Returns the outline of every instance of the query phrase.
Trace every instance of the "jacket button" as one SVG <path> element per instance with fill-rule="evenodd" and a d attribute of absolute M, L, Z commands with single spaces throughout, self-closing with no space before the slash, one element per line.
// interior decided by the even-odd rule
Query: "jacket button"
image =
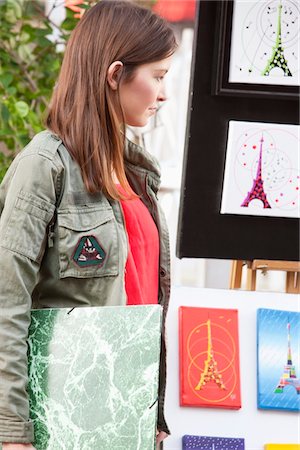
<path fill-rule="evenodd" d="M 160 269 L 160 275 L 161 277 L 165 277 L 166 275 L 166 271 L 164 269 Z"/>

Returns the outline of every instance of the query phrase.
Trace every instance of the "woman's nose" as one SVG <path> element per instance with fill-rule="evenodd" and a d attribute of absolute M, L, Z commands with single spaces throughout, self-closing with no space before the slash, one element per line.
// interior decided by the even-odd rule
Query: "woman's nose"
<path fill-rule="evenodd" d="M 158 94 L 158 98 L 157 98 L 159 102 L 162 102 L 167 100 L 166 92 L 165 90 L 165 86 L 163 85 L 160 90 Z"/>

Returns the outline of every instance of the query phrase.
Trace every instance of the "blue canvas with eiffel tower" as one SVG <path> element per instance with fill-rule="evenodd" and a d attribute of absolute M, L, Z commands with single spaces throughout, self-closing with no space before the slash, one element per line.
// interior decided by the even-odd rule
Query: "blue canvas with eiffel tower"
<path fill-rule="evenodd" d="M 267 409 L 280 409 L 294 411 L 300 411 L 300 312 L 266 309 L 259 309 L 257 313 L 257 336 L 258 348 L 257 354 L 258 394 L 258 408 Z"/>

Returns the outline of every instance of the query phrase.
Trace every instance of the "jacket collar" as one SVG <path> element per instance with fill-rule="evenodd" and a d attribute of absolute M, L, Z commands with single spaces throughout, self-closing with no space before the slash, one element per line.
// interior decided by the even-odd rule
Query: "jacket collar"
<path fill-rule="evenodd" d="M 127 138 L 125 138 L 125 147 L 124 154 L 125 164 L 135 166 L 136 169 L 148 172 L 158 183 L 161 175 L 160 167 L 158 162 L 156 158 L 140 146 L 134 143 Z"/>

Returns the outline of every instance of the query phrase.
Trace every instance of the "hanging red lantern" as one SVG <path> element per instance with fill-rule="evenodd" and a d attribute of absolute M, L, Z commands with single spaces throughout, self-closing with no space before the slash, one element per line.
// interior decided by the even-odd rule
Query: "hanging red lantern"
<path fill-rule="evenodd" d="M 195 19 L 196 4 L 196 0 L 157 0 L 152 9 L 154 11 L 158 14 L 163 17 L 170 22 L 190 21 L 194 21 Z"/>

